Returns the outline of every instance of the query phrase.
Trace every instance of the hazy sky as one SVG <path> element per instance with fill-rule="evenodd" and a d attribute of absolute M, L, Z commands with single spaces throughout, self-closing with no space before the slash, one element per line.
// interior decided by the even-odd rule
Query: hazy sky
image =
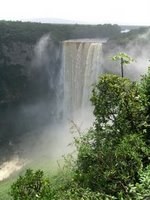
<path fill-rule="evenodd" d="M 70 20 L 77 22 L 82 21 L 80 22 L 99 23 L 114 23 L 123 24 L 146 25 L 150 25 L 150 0 L 0 0 L 0 19 L 13 20 L 29 19 L 36 18 L 56 18 Z"/>

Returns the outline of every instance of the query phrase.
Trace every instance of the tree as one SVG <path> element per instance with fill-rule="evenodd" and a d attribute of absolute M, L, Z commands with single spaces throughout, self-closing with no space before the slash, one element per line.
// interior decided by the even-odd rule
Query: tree
<path fill-rule="evenodd" d="M 12 184 L 11 189 L 10 195 L 12 196 L 14 200 L 35 200 L 39 199 L 41 200 L 48 199 L 52 199 L 50 198 L 52 194 L 51 195 L 50 183 L 48 179 L 44 178 L 44 174 L 43 171 L 40 170 L 34 171 L 30 169 L 28 169 L 25 174 L 24 176 L 20 176 L 15 183 Z"/>
<path fill-rule="evenodd" d="M 148 69 L 148 73 L 142 77 L 141 84 L 140 83 L 140 88 L 142 96 L 142 102 L 144 106 L 146 119 L 146 135 L 147 143 L 149 143 L 150 145 L 150 66 Z"/>
<path fill-rule="evenodd" d="M 140 97 L 140 93 L 137 84 L 133 82 L 126 78 L 122 78 L 116 75 L 108 74 L 101 76 L 97 83 L 94 87 L 93 92 L 93 94 L 91 98 L 91 101 L 94 107 L 94 114 L 96 118 L 95 121 L 95 126 L 97 130 L 103 130 L 103 127 L 107 127 L 107 131 L 109 127 L 111 132 L 115 132 L 116 135 L 120 134 L 121 135 L 125 134 L 129 132 L 135 133 L 136 132 L 140 132 L 142 128 L 142 124 L 145 119 L 144 113 L 142 109 L 142 105 Z"/>
<path fill-rule="evenodd" d="M 143 125 L 146 121 L 146 117 L 144 114 L 142 101 L 141 101 L 139 88 L 137 84 L 132 82 L 128 79 L 119 77 L 115 75 L 107 74 L 100 77 L 97 84 L 94 86 L 93 93 L 91 100 L 94 107 L 94 113 L 95 117 L 94 128 L 92 129 L 86 134 L 79 138 L 77 142 L 78 154 L 77 162 L 76 179 L 80 186 L 91 189 L 108 195 L 112 195 L 120 199 L 128 196 L 128 184 L 138 182 L 139 179 L 138 172 L 148 165 L 143 162 L 148 158 L 150 153 L 148 145 L 146 143 L 144 135 L 145 129 Z"/>
<path fill-rule="evenodd" d="M 124 53 L 119 53 L 117 54 L 116 55 L 112 57 L 112 60 L 116 61 L 120 60 L 121 72 L 121 76 L 124 77 L 124 73 L 123 66 L 127 64 L 129 64 L 135 60 L 128 55 Z"/>
<path fill-rule="evenodd" d="M 149 200 L 150 198 L 150 164 L 148 167 L 139 173 L 140 179 L 139 177 L 140 182 L 138 183 L 136 183 L 133 185 L 128 186 L 130 187 L 130 192 L 133 200 Z"/>

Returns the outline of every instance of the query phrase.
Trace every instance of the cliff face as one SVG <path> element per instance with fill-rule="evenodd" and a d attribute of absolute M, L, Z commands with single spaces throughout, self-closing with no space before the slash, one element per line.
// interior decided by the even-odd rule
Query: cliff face
<path fill-rule="evenodd" d="M 10 41 L 12 42 L 7 45 L 5 44 L 1 44 L 1 54 L 4 55 L 4 58 L 1 57 L 0 59 L 0 63 L 4 63 L 4 62 L 11 65 L 20 64 L 18 65 L 26 66 L 30 65 L 31 61 L 33 57 L 33 53 L 34 46 L 33 44 L 29 44 L 20 42 L 16 42 Z"/>
<path fill-rule="evenodd" d="M 44 125 L 52 123 L 54 116 L 53 116 L 56 111 L 56 97 L 57 83 L 60 69 L 61 57 L 60 45 L 57 42 L 57 44 L 50 39 L 47 40 L 44 47 L 40 43 L 43 39 L 39 40 L 34 44 L 21 42 L 21 41 L 16 42 L 12 41 L 8 43 L 0 42 L 0 127 L 1 131 L 0 136 L 0 142 L 1 150 L 0 157 L 7 156 L 11 152 L 15 152 L 18 147 L 21 138 L 28 132 L 32 132 L 33 130 L 37 130 Z M 41 134 L 38 130 L 36 134 Z"/>
<path fill-rule="evenodd" d="M 33 44 L 24 43 L 20 42 L 14 42 L 10 41 L 8 45 L 1 43 L 0 46 L 0 104 L 8 101 L 11 102 L 17 101 L 19 97 L 21 101 L 33 99 L 40 98 L 40 95 L 38 89 L 41 93 L 41 95 L 44 95 L 44 90 L 47 94 L 49 91 L 45 91 L 45 87 L 50 89 L 54 89 L 57 78 L 57 75 L 60 68 L 60 61 L 61 57 L 60 46 L 55 44 L 52 40 L 47 41 L 46 45 L 43 47 L 39 40 L 37 43 Z M 30 94 L 28 98 L 27 93 Z M 36 96 L 35 93 L 36 92 L 38 93 Z M 20 101 L 16 103 L 21 103 Z"/>
<path fill-rule="evenodd" d="M 9 45 L 2 43 L 0 45 L 0 103 L 15 101 L 16 100 L 22 96 L 24 92 L 24 87 L 26 87 L 27 81 L 29 77 L 28 76 L 29 70 L 31 66 L 31 63 L 33 55 L 33 45 L 28 44 L 24 44 L 20 42 L 14 42 L 10 41 Z"/>

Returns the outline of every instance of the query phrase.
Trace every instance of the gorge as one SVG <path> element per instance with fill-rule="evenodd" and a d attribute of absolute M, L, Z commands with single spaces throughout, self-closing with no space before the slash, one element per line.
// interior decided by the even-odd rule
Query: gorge
<path fill-rule="evenodd" d="M 144 54 L 144 48 L 148 49 L 148 40 L 149 36 L 143 37 L 144 32 L 138 31 L 120 34 L 120 27 L 113 25 L 82 26 L 78 25 L 41 25 L 43 24 L 1 22 L 0 26 L 5 27 L 4 32 L 0 32 L 0 96 L 0 121 L 1 129 L 0 140 L 1 150 L 0 155 L 2 163 L 10 159 L 12 155 L 28 156 L 35 146 L 35 153 L 38 145 L 41 149 L 45 145 L 45 150 L 52 145 L 53 138 L 58 137 L 61 141 L 65 134 L 60 135 L 54 128 L 59 126 L 63 119 L 76 121 L 80 120 L 88 126 L 92 120 L 90 103 L 89 99 L 92 86 L 95 82 L 101 73 L 112 72 L 119 74 L 119 64 L 115 67 L 116 64 L 111 64 L 111 56 L 120 51 L 126 52 L 135 58 L 141 58 L 140 54 L 141 44 L 146 44 L 142 46 L 142 60 L 147 60 L 148 54 Z M 128 51 L 132 41 L 132 47 L 136 47 L 136 51 Z M 47 147 L 43 141 L 46 133 Z M 140 68 L 139 74 L 143 74 L 144 70 Z M 140 34 L 142 35 L 141 40 L 137 41 Z M 128 69 L 127 77 L 132 70 Z M 139 64 L 143 66 L 148 64 Z M 14 28 L 16 31 L 14 35 Z M 26 33 L 24 30 L 28 30 Z"/>

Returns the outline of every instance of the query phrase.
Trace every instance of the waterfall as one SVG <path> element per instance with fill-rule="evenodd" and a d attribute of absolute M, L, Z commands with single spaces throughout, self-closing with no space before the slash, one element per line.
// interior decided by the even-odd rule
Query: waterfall
<path fill-rule="evenodd" d="M 69 119 L 70 120 L 74 120 L 77 118 L 84 118 L 87 113 L 85 115 L 85 111 L 89 110 L 91 107 L 90 102 L 90 98 L 91 94 L 92 84 L 95 83 L 98 77 L 102 72 L 102 44 L 100 41 L 82 40 L 69 40 L 63 42 L 63 52 L 62 59 L 63 67 L 64 95 L 64 112 L 65 118 Z"/>

